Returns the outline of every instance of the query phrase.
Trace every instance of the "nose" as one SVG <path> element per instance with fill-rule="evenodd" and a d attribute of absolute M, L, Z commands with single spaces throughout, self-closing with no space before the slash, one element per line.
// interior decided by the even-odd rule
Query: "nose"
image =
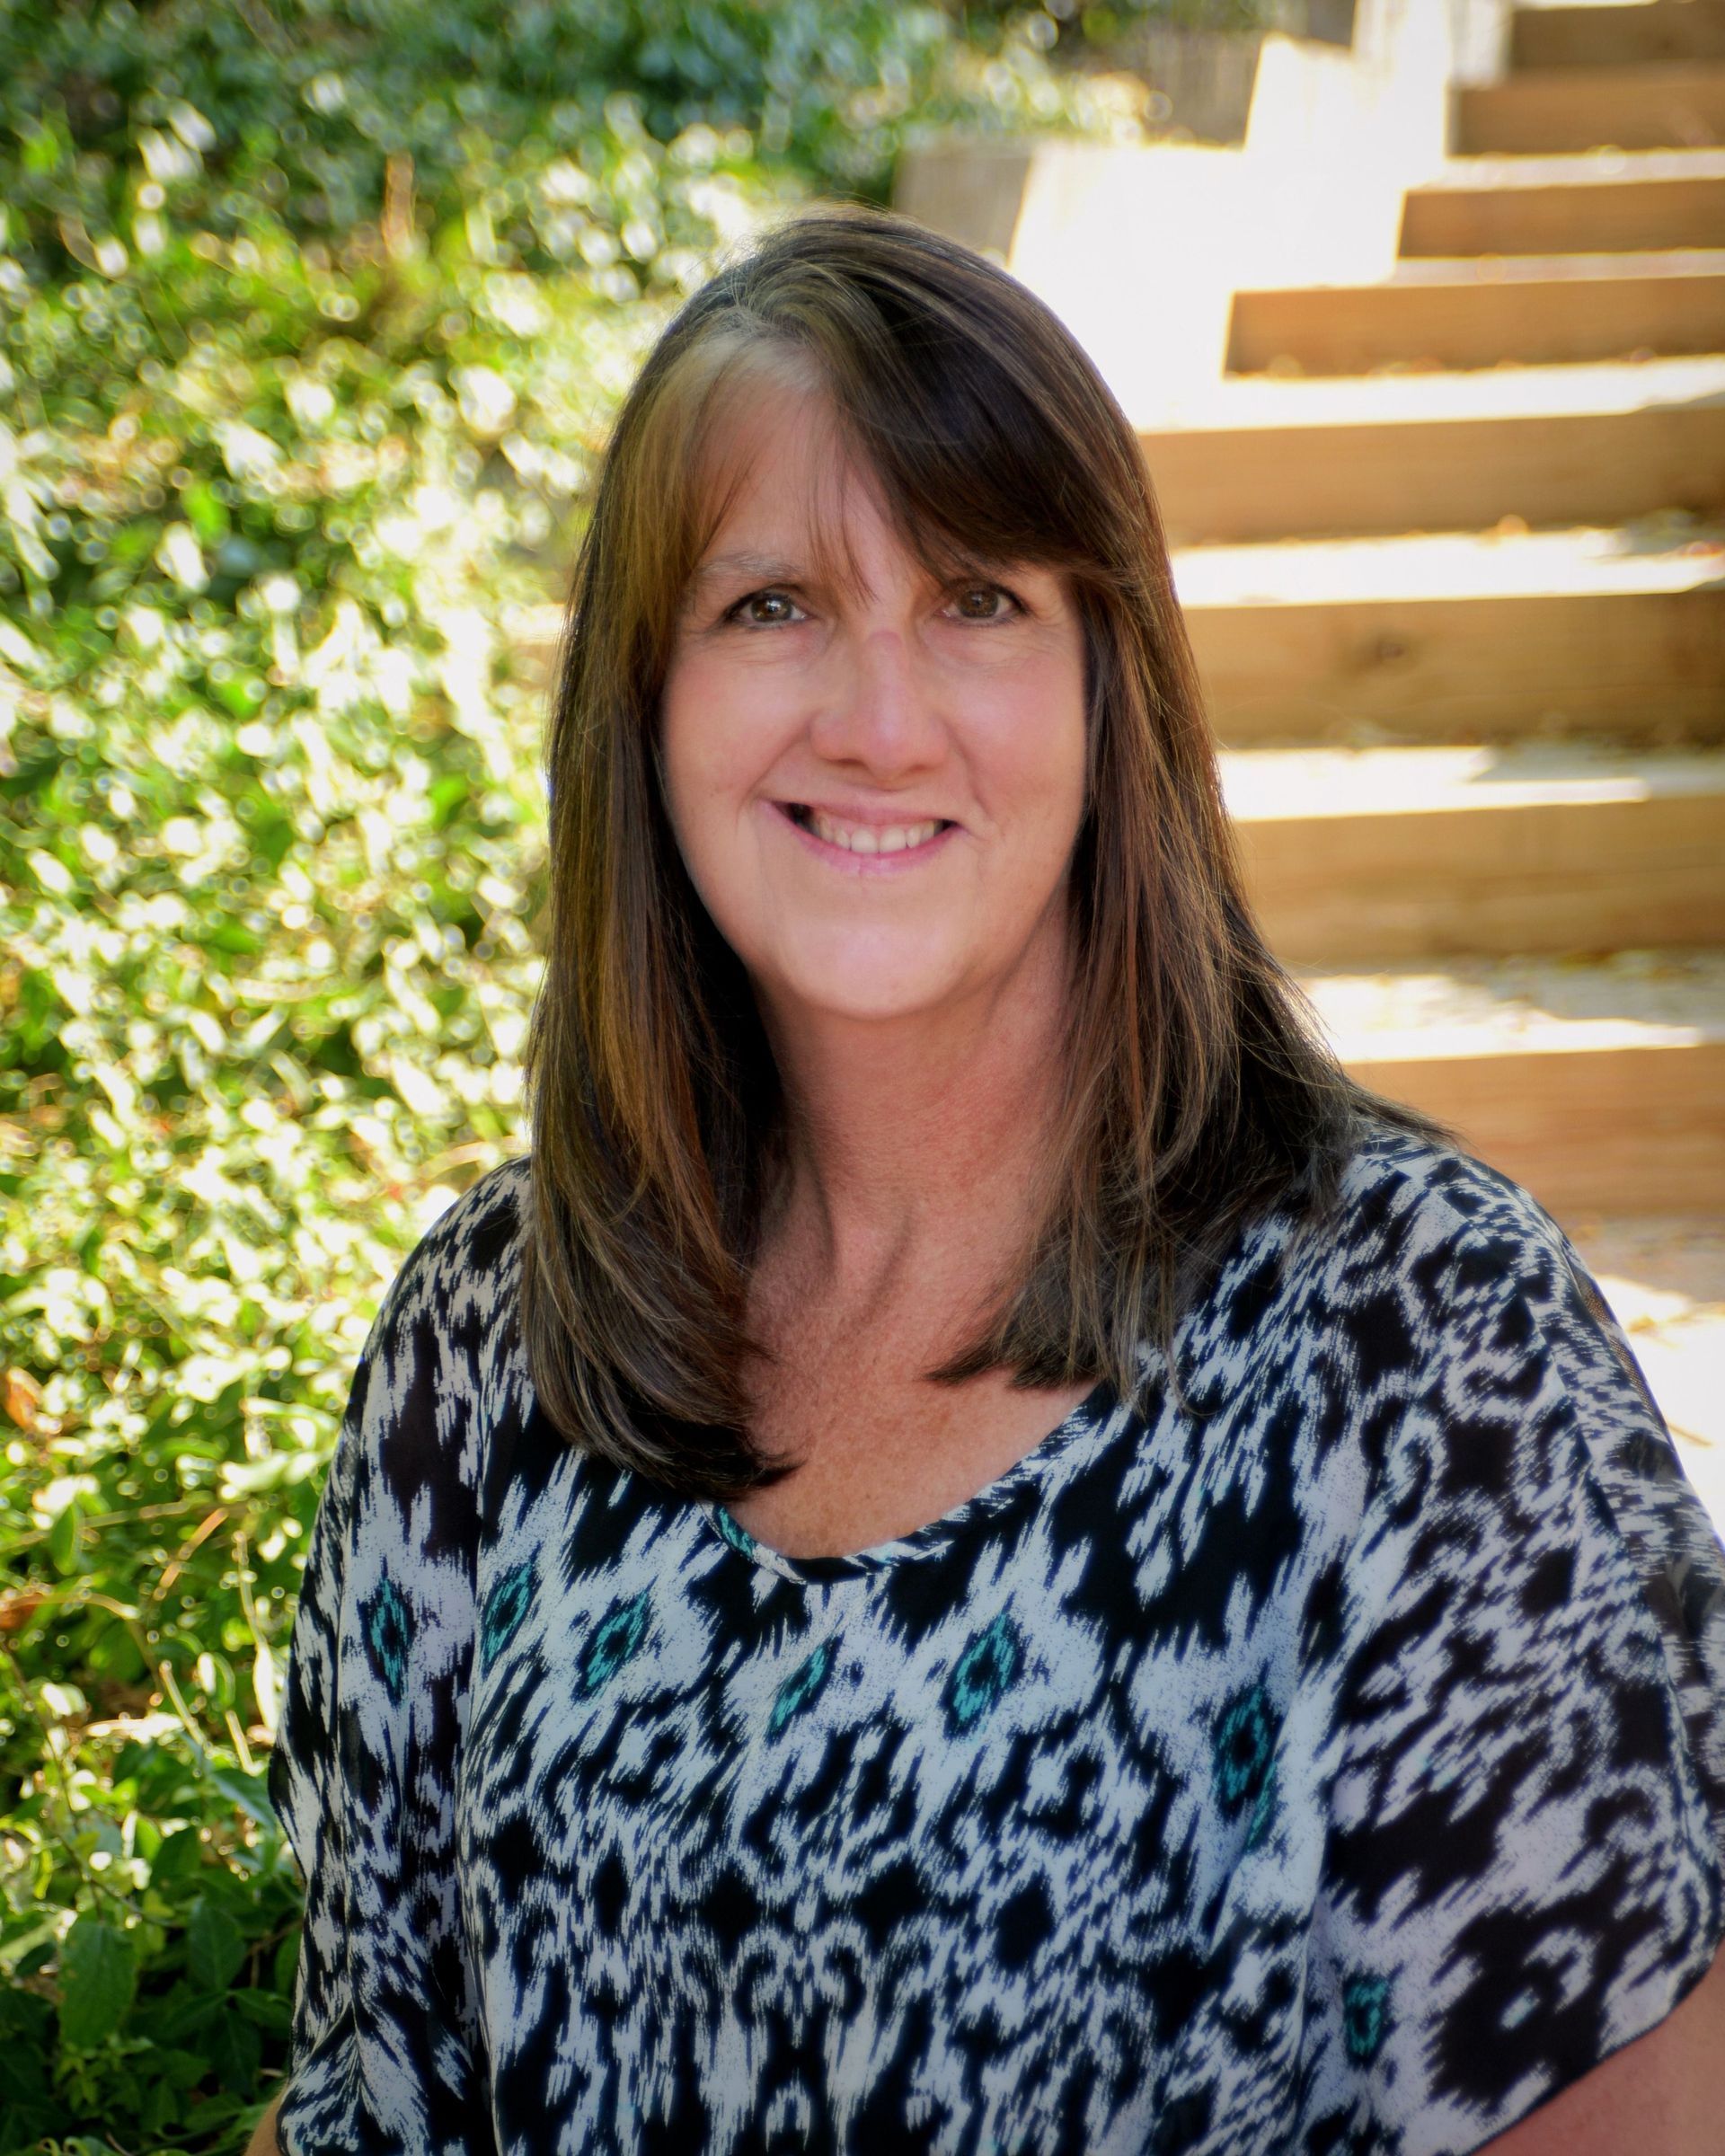
<path fill-rule="evenodd" d="M 898 781 L 940 762 L 946 741 L 935 701 L 914 647 L 898 630 L 883 627 L 844 640 L 828 690 L 810 729 L 811 745 L 825 760 L 851 766 L 853 771 L 880 782 Z"/>

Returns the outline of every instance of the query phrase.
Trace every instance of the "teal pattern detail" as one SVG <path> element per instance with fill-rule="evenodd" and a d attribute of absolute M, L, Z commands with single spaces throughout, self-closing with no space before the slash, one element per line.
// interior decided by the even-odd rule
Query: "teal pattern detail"
<path fill-rule="evenodd" d="M 755 1541 L 721 1504 L 713 1507 L 713 1517 L 724 1540 L 734 1549 L 747 1556 L 753 1556 L 756 1550 Z"/>
<path fill-rule="evenodd" d="M 834 1646 L 830 1639 L 816 1649 L 778 1687 L 768 1719 L 768 1738 L 778 1736 L 788 1722 L 814 1700 L 825 1684 L 834 1658 Z"/>
<path fill-rule="evenodd" d="M 1342 2031 L 1344 2046 L 1349 2058 L 1358 2063 L 1367 2064 L 1377 2055 L 1392 2027 L 1389 2005 L 1391 1984 L 1388 1977 L 1358 1974 L 1346 1981 L 1342 1989 Z"/>
<path fill-rule="evenodd" d="M 363 1635 L 370 1659 L 393 1704 L 400 1704 L 405 1692 L 409 1653 L 413 1630 L 410 1611 L 394 1584 L 385 1574 L 373 1596 L 361 1608 Z"/>
<path fill-rule="evenodd" d="M 1278 1772 L 1275 1761 L 1271 1759 L 1255 1804 L 1243 1846 L 1248 1851 L 1255 1849 L 1263 1839 L 1275 1815 L 1278 1794 Z"/>
<path fill-rule="evenodd" d="M 1213 1779 L 1216 1799 L 1225 1813 L 1234 1816 L 1250 1805 L 1252 1811 L 1245 1847 L 1252 1848 L 1261 1840 L 1272 1816 L 1276 1800 L 1275 1743 L 1280 1723 L 1261 1684 L 1252 1684 L 1231 1697 L 1219 1718 L 1213 1740 Z"/>
<path fill-rule="evenodd" d="M 535 1564 L 531 1559 L 509 1568 L 496 1582 L 488 1595 L 482 1613 L 481 1630 L 481 1669 L 488 1668 L 517 1631 L 531 1603 L 535 1581 Z"/>
<path fill-rule="evenodd" d="M 991 1711 L 1016 1679 L 1024 1658 L 1021 1634 L 1010 1616 L 1003 1611 L 982 1630 L 974 1636 L 960 1657 L 946 1687 L 945 1702 L 950 1731 L 958 1735 L 975 1727 Z"/>
<path fill-rule="evenodd" d="M 579 1689 L 588 1696 L 599 1691 L 636 1652 L 644 1639 L 651 1590 L 644 1590 L 630 1600 L 614 1604 L 597 1626 L 582 1657 L 579 1675 Z"/>

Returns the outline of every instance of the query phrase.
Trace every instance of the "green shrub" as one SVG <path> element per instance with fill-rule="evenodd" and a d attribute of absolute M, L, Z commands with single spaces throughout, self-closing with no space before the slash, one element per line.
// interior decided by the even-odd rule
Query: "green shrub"
<path fill-rule="evenodd" d="M 523 1149 L 519 1052 L 539 967 L 532 932 L 544 874 L 538 681 L 511 646 L 516 608 L 559 598 L 597 442 L 642 346 L 723 244 L 763 214 L 814 189 L 883 195 L 895 150 L 911 126 L 1130 125 L 1130 101 L 1105 81 L 1069 91 L 1047 68 L 1052 17 L 870 4 L 243 0 L 0 4 L 0 2148 L 239 2149 L 283 2065 L 301 1889 L 262 1785 L 300 1564 L 357 1356 L 384 1286 L 429 1221 L 476 1173 Z"/>

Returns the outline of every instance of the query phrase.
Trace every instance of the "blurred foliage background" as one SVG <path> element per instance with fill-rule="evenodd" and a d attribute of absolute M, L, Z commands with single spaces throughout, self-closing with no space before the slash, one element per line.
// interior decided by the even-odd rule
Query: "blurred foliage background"
<path fill-rule="evenodd" d="M 894 157 L 919 128 L 1138 130 L 1145 87 L 1094 65 L 1145 11 L 1050 0 L 1048 9 L 792 0 L 0 0 L 0 2150 L 240 2151 L 284 2069 L 301 1887 L 263 1785 L 300 1565 L 358 1352 L 386 1283 L 433 1218 L 477 1173 L 525 1149 L 519 1056 L 534 990 L 544 847 L 540 684 L 511 651 L 516 610 L 560 598 L 607 417 L 647 342 L 721 253 L 762 218 L 814 193 L 886 199 Z M 1187 18 L 1245 20 L 1252 0 L 1187 0 Z"/>

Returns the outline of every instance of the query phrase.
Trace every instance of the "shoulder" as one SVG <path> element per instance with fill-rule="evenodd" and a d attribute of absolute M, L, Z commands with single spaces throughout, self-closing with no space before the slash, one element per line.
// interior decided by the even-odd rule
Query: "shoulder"
<path fill-rule="evenodd" d="M 1417 2132 L 1420 2148 L 1473 2147 L 1668 2012 L 1710 1962 L 1720 1937 L 1725 1832 L 1725 1560 L 1619 1328 L 1559 1224 L 1514 1180 L 1457 1151 L 1376 1132 L 1350 1163 L 1330 1228 L 1308 1237 L 1320 1422 L 1334 1403 L 1337 1453 L 1360 1464 L 1361 1509 L 1349 1523 L 1323 1621 L 1302 1635 L 1302 1674 L 1324 1852 L 1319 1891 L 1323 1960 L 1313 2116 L 1340 2117 L 1358 2099 L 1365 2068 L 1390 2117 Z M 1352 2010 L 1369 2000 L 1367 2046 Z"/>
<path fill-rule="evenodd" d="M 1427 1382 L 1441 1368 L 1489 1383 L 1494 1371 L 1508 1381 L 1533 1358 L 1546 1357 L 1570 1383 L 1584 1383 L 1588 1370 L 1607 1369 L 1614 1386 L 1627 1377 L 1643 1407 L 1657 1414 L 1622 1331 L 1562 1227 L 1534 1196 L 1508 1175 L 1464 1152 L 1388 1127 L 1373 1127 L 1361 1138 L 1342 1175 L 1336 1206 L 1320 1229 L 1295 1241 L 1338 1343 L 1351 1352 L 1362 1381 L 1383 1383 L 1398 1375 Z"/>
<path fill-rule="evenodd" d="M 1335 1295 L 1323 1362 L 1348 1392 L 1367 1468 L 1368 1508 L 1358 1536 L 1358 1559 L 1387 1595 L 1432 1595 L 1458 1622 L 1468 1610 L 1503 1636 L 1562 1638 L 1571 1657 L 1596 1653 L 1614 1625 L 1623 1667 L 1639 1657 L 1667 1669 L 1691 1711 L 1695 1748 L 1725 1823 L 1725 1550 L 1692 1486 L 1627 1337 L 1564 1230 L 1526 1189 L 1479 1160 L 1396 1135 L 1373 1138 L 1354 1162 L 1326 1285 Z M 1378 1374 L 1394 1358 L 1402 1381 L 1387 1389 Z"/>
<path fill-rule="evenodd" d="M 1373 1261 L 1425 1294 L 1442 1287 L 1464 1295 L 1469 1281 L 1512 1276 L 1530 1286 L 1543 1284 L 1554 1292 L 1574 1259 L 1568 1239 L 1555 1220 L 1533 1195 L 1506 1174 L 1469 1153 L 1399 1130 L 1374 1126 L 1361 1137 L 1341 1179 L 1340 1202 L 1332 1232 L 1351 1265 Z"/>
<path fill-rule="evenodd" d="M 461 1330 L 488 1312 L 518 1281 L 521 1233 L 526 1223 L 530 1190 L 530 1160 L 526 1156 L 504 1162 L 484 1173 L 438 1214 L 408 1253 L 382 1301 L 367 1356 L 377 1340 L 429 1324 L 442 1333 Z"/>
<path fill-rule="evenodd" d="M 1429 1375 L 1435 1366 L 1474 1394 L 1496 1391 L 1531 1405 L 1542 1377 L 1547 1390 L 1562 1397 L 1596 1439 L 1611 1427 L 1668 1443 L 1661 1418 L 1626 1336 L 1567 1233 L 1535 1197 L 1504 1173 L 1462 1152 L 1385 1130 L 1363 1141 L 1344 1178 L 1339 1286 L 1357 1277 L 1370 1303 L 1367 1275 L 1377 1271 L 1377 1295 L 1392 1295 Z M 1346 1312 L 1355 1301 L 1343 1292 L 1337 1307 Z"/>
<path fill-rule="evenodd" d="M 1379 1399 L 1426 1380 L 1437 1363 L 1484 1346 L 1492 1313 L 1517 1296 L 1551 1309 L 1575 1292 L 1575 1257 L 1559 1224 L 1530 1194 L 1496 1169 L 1456 1149 L 1374 1123 L 1364 1129 L 1342 1170 L 1331 1205 L 1320 1215 L 1288 1204 L 1269 1208 L 1245 1224 L 1186 1321 L 1186 1368 L 1210 1392 L 1220 1378 L 1257 1385 L 1293 1368 L 1289 1350 L 1310 1377 L 1322 1373 L 1348 1392 Z"/>
<path fill-rule="evenodd" d="M 519 1408 L 522 1387 L 517 1314 L 521 1232 L 528 1204 L 529 1162 L 523 1157 L 501 1163 L 481 1176 L 440 1213 L 409 1251 L 382 1299 L 356 1370 L 334 1473 L 353 1479 L 355 1503 L 391 1496 L 404 1516 L 429 1500 L 436 1513 L 457 1507 L 464 1516 L 472 1510 L 492 1425 Z"/>
<path fill-rule="evenodd" d="M 1496 1488 L 1554 1472 L 1559 1457 L 1583 1458 L 1623 1508 L 1647 1520 L 1681 1470 L 1627 1339 L 1561 1226 L 1533 1196 L 1507 1175 L 1468 1154 L 1383 1125 L 1365 1129 L 1341 1174 L 1334 1202 L 1321 1218 L 1273 1208 L 1244 1229 L 1187 1321 L 1181 1343 L 1180 1380 L 1199 1417 L 1214 1427 L 1297 1433 L 1295 1452 L 1308 1474 L 1343 1480 L 1364 1506 L 1390 1481 L 1410 1477 L 1453 1490 L 1477 1480 Z"/>

